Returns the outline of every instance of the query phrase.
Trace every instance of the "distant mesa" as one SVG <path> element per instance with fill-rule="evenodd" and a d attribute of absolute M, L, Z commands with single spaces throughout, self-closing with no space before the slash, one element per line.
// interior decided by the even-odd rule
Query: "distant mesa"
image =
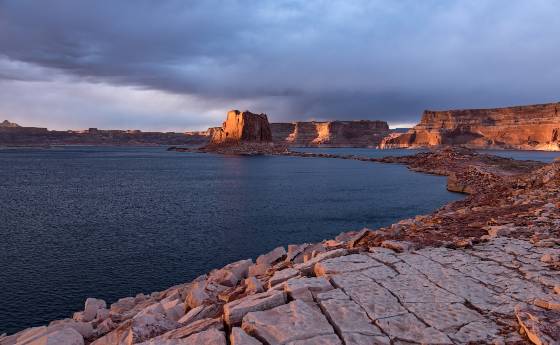
<path fill-rule="evenodd" d="M 5 128 L 13 128 L 20 127 L 17 123 L 13 123 L 7 120 L 2 121 L 4 122 L 0 122 L 0 127 Z"/>
<path fill-rule="evenodd" d="M 272 135 L 270 125 L 266 114 L 257 114 L 247 111 L 232 110 L 227 113 L 226 120 L 221 127 L 209 129 L 211 133 L 210 145 L 222 145 L 226 144 L 233 145 L 243 142 L 262 143 L 272 142 Z"/>
<path fill-rule="evenodd" d="M 484 149 L 490 148 L 560 151 L 560 103 L 543 104 L 487 109 L 473 109 L 438 111 L 425 110 L 420 123 L 402 135 L 394 134 L 385 138 L 380 145 L 381 148 L 404 148 L 450 146 L 461 146 Z"/>
<path fill-rule="evenodd" d="M 290 146 L 309 147 L 377 147 L 380 143 L 391 131 L 386 121 L 359 120 L 354 121 L 297 122 L 291 123 L 272 123 L 271 125 L 274 142 L 286 144 Z"/>

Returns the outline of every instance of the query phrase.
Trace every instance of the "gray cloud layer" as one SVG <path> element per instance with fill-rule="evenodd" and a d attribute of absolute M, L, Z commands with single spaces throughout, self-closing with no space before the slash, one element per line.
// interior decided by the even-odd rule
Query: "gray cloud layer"
<path fill-rule="evenodd" d="M 84 83 L 150 90 L 188 97 L 195 103 L 187 121 L 178 117 L 165 126 L 170 127 L 202 123 L 197 112 L 210 103 L 215 111 L 233 107 L 251 107 L 256 111 L 269 113 L 274 120 L 375 118 L 397 123 L 416 122 L 422 110 L 428 108 L 481 107 L 557 101 L 560 89 L 560 26 L 557 21 L 560 5 L 556 0 L 521 1 L 517 0 L 474 1 L 428 0 L 314 1 L 215 1 L 153 0 L 109 1 L 51 0 L 47 2 L 33 0 L 0 0 L 0 54 L 8 63 L 0 64 L 0 92 L 15 82 L 36 81 L 58 83 Z M 137 124 L 152 123 L 155 112 L 137 114 Z M 101 111 L 119 117 L 125 113 L 104 106 Z M 22 98 L 19 114 L 24 114 L 30 100 Z M 82 122 L 91 121 L 93 112 L 88 111 Z M 17 97 L 11 100 L 11 110 L 18 107 Z M 59 95 L 58 107 L 64 107 L 64 95 Z M 80 96 L 86 99 L 92 94 L 85 92 Z M 168 107 L 160 111 L 174 112 Z M 48 123 L 48 108 L 44 117 Z"/>

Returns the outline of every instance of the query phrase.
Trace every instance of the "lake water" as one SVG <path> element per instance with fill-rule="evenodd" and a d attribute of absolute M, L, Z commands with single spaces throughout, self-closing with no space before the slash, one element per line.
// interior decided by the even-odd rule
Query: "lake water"
<path fill-rule="evenodd" d="M 81 310 L 86 297 L 103 298 L 110 303 L 121 297 L 161 290 L 178 283 L 186 282 L 212 269 L 240 259 L 257 256 L 277 246 L 332 238 L 341 232 L 383 226 L 407 217 L 430 212 L 444 204 L 463 197 L 445 190 L 445 178 L 410 172 L 404 166 L 347 160 L 291 157 L 228 157 L 206 154 L 168 152 L 163 148 L 75 148 L 0 150 L 0 334 L 46 323 L 51 320 L 71 316 L 74 311 Z M 381 151 L 353 149 L 354 154 L 377 155 Z M 385 150 L 382 154 L 412 154 L 407 150 Z M 345 153 L 350 151 L 341 149 L 334 152 Z"/>

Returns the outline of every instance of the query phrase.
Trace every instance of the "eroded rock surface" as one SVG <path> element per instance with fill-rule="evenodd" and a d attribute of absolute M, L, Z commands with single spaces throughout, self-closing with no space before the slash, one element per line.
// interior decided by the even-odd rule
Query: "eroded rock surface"
<path fill-rule="evenodd" d="M 412 128 L 406 133 L 386 138 L 381 144 L 381 148 L 401 148 L 452 145 L 463 145 L 475 148 L 500 148 L 560 151 L 560 103 L 545 104 L 489 109 L 475 109 L 440 111 L 425 111 L 419 124 Z"/>
<path fill-rule="evenodd" d="M 339 121 L 317 122 L 272 123 L 271 125 L 273 141 L 279 143 L 291 146 L 304 147 L 377 147 L 385 136 L 387 136 L 390 132 L 388 125 L 385 121 L 377 121 L 364 120 L 360 121 Z"/>

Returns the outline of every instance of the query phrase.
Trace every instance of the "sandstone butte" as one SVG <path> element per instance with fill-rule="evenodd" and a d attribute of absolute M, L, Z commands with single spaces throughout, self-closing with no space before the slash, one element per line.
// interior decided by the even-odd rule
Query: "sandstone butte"
<path fill-rule="evenodd" d="M 433 213 L 403 220 L 386 228 L 343 233 L 335 238 L 317 243 L 294 244 L 277 248 L 256 258 L 237 261 L 164 291 L 122 298 L 108 306 L 103 300 L 87 298 L 83 309 L 69 318 L 0 337 L 0 345 L 75 344 L 109 345 L 124 344 L 160 345 L 229 344 L 233 345 L 428 344 L 560 344 L 560 161 L 549 164 L 529 161 L 519 161 L 476 153 L 465 149 L 447 149 L 404 157 L 371 158 L 328 154 L 288 152 L 283 154 L 319 159 L 351 159 L 392 164 L 405 164 L 414 170 L 448 176 L 449 188 L 467 193 L 466 199 L 448 204 Z"/>
<path fill-rule="evenodd" d="M 435 146 L 458 145 L 474 148 L 491 148 L 559 151 L 560 147 L 560 103 L 545 104 L 489 109 L 476 109 L 437 111 L 425 111 L 419 124 L 414 127 L 404 134 L 386 137 L 381 144 L 380 148 L 401 148 Z"/>
<path fill-rule="evenodd" d="M 227 113 L 227 117 L 222 126 L 214 129 L 210 141 L 210 145 L 237 144 L 241 142 L 254 142 L 263 143 L 272 142 L 272 135 L 269 122 L 266 114 L 255 114 L 248 111 L 241 112 L 237 110 L 232 110 Z"/>

